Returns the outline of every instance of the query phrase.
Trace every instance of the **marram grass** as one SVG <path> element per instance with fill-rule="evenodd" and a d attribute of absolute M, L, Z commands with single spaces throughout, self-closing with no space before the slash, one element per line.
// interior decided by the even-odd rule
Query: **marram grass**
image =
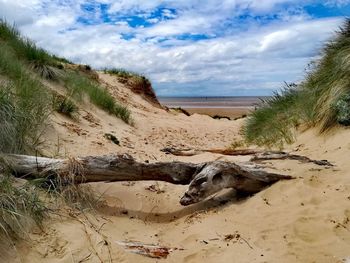
<path fill-rule="evenodd" d="M 286 143 L 292 143 L 294 140 L 294 135 L 296 128 L 300 125 L 307 127 L 314 127 L 318 128 L 320 132 L 325 132 L 339 124 L 346 125 L 350 124 L 350 106 L 348 98 L 350 95 L 350 19 L 347 19 L 341 29 L 336 33 L 335 37 L 326 43 L 321 53 L 321 57 L 307 74 L 304 80 L 298 85 L 289 85 L 281 92 L 264 101 L 258 109 L 250 114 L 243 128 L 244 137 L 248 143 L 271 147 L 281 147 Z"/>
<path fill-rule="evenodd" d="M 131 123 L 131 114 L 129 110 L 124 106 L 116 102 L 114 98 L 110 94 L 107 89 L 101 86 L 97 83 L 82 75 L 76 72 L 71 72 L 66 75 L 65 82 L 65 86 L 68 91 L 68 94 L 78 101 L 82 101 L 84 96 L 87 95 L 90 101 L 97 106 L 111 114 L 113 114 L 127 123 Z"/>
<path fill-rule="evenodd" d="M 48 118 L 54 109 L 73 118 L 78 110 L 76 104 L 86 95 L 92 103 L 127 122 L 131 121 L 130 111 L 125 107 L 117 103 L 107 90 L 78 71 L 66 70 L 63 63 L 71 63 L 66 60 L 55 56 L 38 47 L 30 40 L 21 36 L 16 28 L 0 20 L 0 261 L 4 261 L 3 256 L 7 253 L 6 249 L 13 244 L 15 239 L 29 239 L 27 234 L 33 223 L 39 226 L 51 210 L 50 203 L 50 192 L 46 188 L 44 192 L 43 184 L 37 180 L 33 180 L 24 184 L 16 179 L 4 170 L 5 164 L 1 162 L 1 154 L 37 154 L 40 150 L 40 145 L 42 141 L 42 135 L 45 130 Z M 56 200 L 62 199 L 66 204 L 78 209 L 92 208 L 99 200 L 95 198 L 91 190 L 71 183 L 62 184 L 54 189 Z M 66 84 L 67 94 L 58 100 L 54 92 L 44 85 L 47 81 L 54 81 Z"/>

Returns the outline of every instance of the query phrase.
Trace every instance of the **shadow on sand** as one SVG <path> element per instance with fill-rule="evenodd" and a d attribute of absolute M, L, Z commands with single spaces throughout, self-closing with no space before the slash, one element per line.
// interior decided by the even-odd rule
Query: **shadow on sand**
<path fill-rule="evenodd" d="M 220 210 L 230 205 L 235 204 L 240 204 L 246 201 L 250 196 L 248 195 L 237 194 L 237 193 L 234 189 L 230 189 L 223 193 L 201 202 L 189 206 L 183 207 L 177 210 L 170 212 L 152 212 L 153 210 L 157 210 L 158 206 L 154 206 L 154 208 L 149 212 L 126 209 L 122 207 L 118 207 L 105 205 L 102 205 L 99 211 L 106 215 L 114 216 L 119 217 L 128 217 L 131 219 L 136 219 L 144 221 L 145 223 L 149 222 L 156 223 L 165 223 L 175 221 L 184 217 L 204 211 L 208 212 L 212 210 Z"/>

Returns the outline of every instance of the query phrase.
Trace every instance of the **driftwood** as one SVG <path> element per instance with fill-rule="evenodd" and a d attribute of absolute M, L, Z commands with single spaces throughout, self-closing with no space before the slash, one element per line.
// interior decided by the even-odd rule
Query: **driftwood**
<path fill-rule="evenodd" d="M 324 166 L 335 166 L 327 160 L 315 160 L 308 158 L 310 157 L 300 155 L 292 154 L 286 152 L 280 151 L 269 151 L 267 152 L 262 152 L 257 154 L 249 160 L 253 162 L 268 160 L 283 160 L 288 159 L 293 160 L 297 160 L 304 163 L 313 163 L 317 165 Z"/>
<path fill-rule="evenodd" d="M 146 163 L 138 162 L 128 155 L 118 155 L 92 156 L 78 158 L 62 159 L 54 159 L 42 157 L 19 155 L 7 155 L 2 157 L 15 176 L 25 178 L 35 177 L 44 178 L 55 176 L 59 176 L 63 179 L 67 179 L 74 183 L 95 182 L 99 182 L 156 180 L 163 181 L 175 184 L 190 184 L 189 189 L 181 200 L 181 204 L 186 205 L 198 202 L 204 199 L 210 195 L 219 191 L 224 188 L 234 188 L 239 191 L 250 193 L 255 193 L 261 190 L 265 187 L 281 179 L 291 179 L 292 177 L 284 175 L 272 173 L 264 170 L 260 166 L 249 164 L 237 164 L 230 162 L 226 162 L 218 161 L 196 164 L 181 162 L 168 162 Z"/>
<path fill-rule="evenodd" d="M 21 155 L 8 155 L 3 158 L 17 177 L 44 177 L 58 175 L 62 177 L 73 174 L 75 183 L 97 182 L 104 181 L 108 182 L 119 181 L 159 180 L 175 184 L 189 184 L 193 177 L 201 166 L 197 164 L 177 162 L 155 163 L 144 163 L 135 161 L 131 156 L 127 154 L 119 155 L 89 156 L 80 158 L 58 159 Z"/>
<path fill-rule="evenodd" d="M 160 259 L 163 258 L 167 258 L 168 255 L 172 252 L 176 250 L 184 250 L 181 248 L 170 248 L 165 246 L 161 246 L 152 244 L 145 244 L 140 242 L 130 241 L 116 241 L 117 244 L 121 246 L 126 250 L 130 251 L 130 252 L 142 255 L 147 257 Z"/>
<path fill-rule="evenodd" d="M 264 171 L 259 167 L 253 164 L 243 166 L 229 162 L 215 161 L 203 167 L 203 168 L 193 179 L 190 184 L 188 189 L 179 202 L 183 205 L 188 205 L 196 203 L 203 200 L 209 196 L 220 191 L 221 190 L 227 188 L 232 188 L 241 193 L 252 194 L 260 191 L 266 187 L 282 179 L 293 179 L 293 177 L 285 175 L 277 174 Z"/>
<path fill-rule="evenodd" d="M 327 160 L 315 160 L 308 158 L 310 157 L 300 155 L 292 154 L 286 152 L 280 151 L 265 151 L 253 149 L 234 149 L 236 150 L 228 149 L 202 149 L 204 150 L 187 148 L 183 149 L 179 149 L 171 147 L 161 149 L 162 153 L 163 152 L 177 156 L 192 156 L 200 154 L 206 152 L 219 154 L 224 155 L 232 156 L 236 156 L 255 155 L 249 161 L 254 162 L 268 160 L 283 160 L 288 159 L 293 160 L 297 160 L 301 162 L 307 163 L 307 162 L 322 166 L 335 166 Z"/>
<path fill-rule="evenodd" d="M 230 149 L 191 149 L 189 148 L 179 149 L 171 147 L 167 147 L 162 149 L 161 150 L 161 151 L 166 153 L 167 154 L 171 154 L 177 156 L 192 156 L 200 154 L 206 152 L 232 156 L 245 155 L 251 155 L 263 152 L 261 150 L 249 149 L 236 149 L 238 150 Z"/>

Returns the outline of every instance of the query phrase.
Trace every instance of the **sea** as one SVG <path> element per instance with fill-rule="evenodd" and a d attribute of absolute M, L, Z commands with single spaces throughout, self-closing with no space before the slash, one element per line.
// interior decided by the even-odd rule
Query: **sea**
<path fill-rule="evenodd" d="M 166 106 L 170 108 L 175 108 L 179 107 L 188 109 L 193 108 L 244 108 L 246 107 L 251 108 L 256 106 L 262 101 L 260 100 L 268 97 L 246 96 L 231 96 L 229 97 L 158 97 L 161 104 Z"/>

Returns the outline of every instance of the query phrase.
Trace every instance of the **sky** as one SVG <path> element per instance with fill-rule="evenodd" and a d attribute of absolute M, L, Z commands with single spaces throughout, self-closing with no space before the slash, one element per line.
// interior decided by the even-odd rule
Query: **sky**
<path fill-rule="evenodd" d="M 76 63 L 88 64 L 97 69 L 110 68 L 122 68 L 146 75 L 151 81 L 158 96 L 229 96 L 268 95 L 282 87 L 284 82 L 298 82 L 302 80 L 309 62 L 317 60 L 325 43 L 341 25 L 345 17 L 350 15 L 350 0 L 220 0 L 83 0 L 0 0 L 0 17 L 11 23 L 15 23 L 22 33 L 33 40 L 40 46 L 57 55 L 62 56 Z"/>

